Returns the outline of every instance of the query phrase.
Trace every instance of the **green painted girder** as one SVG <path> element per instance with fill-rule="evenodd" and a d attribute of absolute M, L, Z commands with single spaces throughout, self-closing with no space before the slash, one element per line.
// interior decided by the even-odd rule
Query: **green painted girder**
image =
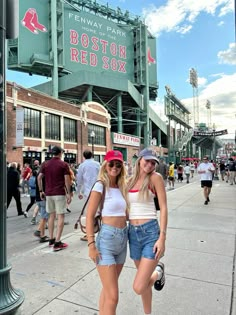
<path fill-rule="evenodd" d="M 160 128 L 163 133 L 167 135 L 167 126 L 165 122 L 161 120 L 161 119 L 153 109 L 153 108 L 150 107 L 149 110 L 149 116 L 150 120 L 151 120 Z"/>
<path fill-rule="evenodd" d="M 97 73 L 85 71 L 79 71 L 81 72 L 76 72 L 64 77 L 59 78 L 59 93 L 82 85 L 89 84 L 87 85 L 99 86 L 103 88 L 111 89 L 123 92 L 127 92 L 133 99 L 139 107 L 142 107 L 142 96 L 132 83 L 128 79 L 121 80 L 120 77 L 116 79 L 114 75 L 110 75 L 106 73 Z"/>

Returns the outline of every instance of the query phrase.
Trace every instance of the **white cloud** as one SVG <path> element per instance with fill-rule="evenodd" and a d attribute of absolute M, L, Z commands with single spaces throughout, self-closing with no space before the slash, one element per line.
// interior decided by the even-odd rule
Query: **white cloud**
<path fill-rule="evenodd" d="M 224 21 L 220 21 L 218 24 L 219 27 L 225 24 Z"/>
<path fill-rule="evenodd" d="M 146 22 L 150 30 L 153 34 L 157 36 L 164 32 L 177 31 L 175 32 L 184 33 L 189 32 L 193 24 L 200 13 L 204 12 L 208 14 L 215 15 L 217 10 L 220 9 L 220 17 L 230 12 L 233 12 L 233 0 L 172 0 L 168 0 L 167 4 L 159 7 L 152 5 L 147 8 L 143 9 L 143 13 Z"/>
<path fill-rule="evenodd" d="M 229 134 L 233 134 L 235 132 L 236 122 L 236 84 L 236 73 L 230 75 L 222 75 L 222 76 L 206 86 L 199 94 L 199 110 L 200 122 L 203 122 L 207 124 L 207 110 L 205 106 L 208 99 L 211 103 L 211 111 L 212 123 L 215 123 L 217 130 L 228 129 Z M 193 98 L 183 99 L 182 101 L 192 113 Z"/>
<path fill-rule="evenodd" d="M 189 32 L 190 32 L 191 28 L 192 30 L 192 25 L 184 25 L 180 27 L 177 27 L 176 32 L 178 33 L 185 34 Z"/>
<path fill-rule="evenodd" d="M 207 79 L 203 77 L 198 77 L 198 86 L 200 87 L 204 87 L 207 83 Z"/>
<path fill-rule="evenodd" d="M 236 44 L 234 43 L 230 43 L 228 49 L 224 51 L 220 51 L 217 56 L 220 60 L 220 63 L 225 64 L 232 64 L 232 65 L 236 64 Z"/>
<path fill-rule="evenodd" d="M 221 8 L 219 16 L 220 16 L 220 17 L 225 15 L 229 13 L 234 11 L 234 1 L 232 0 L 230 0 Z"/>

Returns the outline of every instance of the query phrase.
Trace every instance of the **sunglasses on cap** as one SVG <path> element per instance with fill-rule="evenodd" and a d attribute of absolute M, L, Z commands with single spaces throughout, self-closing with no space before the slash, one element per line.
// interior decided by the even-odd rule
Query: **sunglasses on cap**
<path fill-rule="evenodd" d="M 121 166 L 124 165 L 120 162 L 118 162 L 110 161 L 109 163 L 108 161 L 108 166 L 111 168 L 115 167 L 114 166 L 119 169 L 123 167 Z"/>

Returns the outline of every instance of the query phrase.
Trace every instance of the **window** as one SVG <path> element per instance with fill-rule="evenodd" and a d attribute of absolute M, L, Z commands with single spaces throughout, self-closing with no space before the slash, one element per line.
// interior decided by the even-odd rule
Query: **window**
<path fill-rule="evenodd" d="M 101 145 L 106 146 L 106 128 L 104 127 L 99 126 L 90 124 L 88 124 L 88 143 L 90 144 L 94 143 L 96 145 Z M 92 140 L 91 134 L 92 130 L 94 132 L 94 136 Z"/>
<path fill-rule="evenodd" d="M 60 118 L 59 116 L 47 113 L 45 113 L 45 138 L 55 140 L 60 140 Z"/>
<path fill-rule="evenodd" d="M 77 122 L 78 121 L 67 118 L 64 118 L 64 140 L 70 142 L 77 142 L 77 131 L 76 124 Z"/>
<path fill-rule="evenodd" d="M 41 138 L 41 112 L 36 110 L 33 110 L 29 108 L 24 108 L 24 136 L 27 137 L 37 138 Z"/>

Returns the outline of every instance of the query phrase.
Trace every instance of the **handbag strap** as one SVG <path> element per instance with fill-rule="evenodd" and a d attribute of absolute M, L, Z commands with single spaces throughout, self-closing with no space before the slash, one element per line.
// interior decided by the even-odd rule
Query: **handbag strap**
<path fill-rule="evenodd" d="M 93 188 L 97 182 L 101 182 L 103 186 L 102 196 L 100 204 L 100 214 L 102 213 L 103 205 L 104 207 L 105 193 L 105 187 L 104 183 L 100 180 L 97 180 L 93 185 L 90 191 L 89 195 L 84 204 L 80 214 L 75 224 L 75 229 L 78 224 L 80 220 L 83 215 L 87 204 L 91 194 Z"/>

